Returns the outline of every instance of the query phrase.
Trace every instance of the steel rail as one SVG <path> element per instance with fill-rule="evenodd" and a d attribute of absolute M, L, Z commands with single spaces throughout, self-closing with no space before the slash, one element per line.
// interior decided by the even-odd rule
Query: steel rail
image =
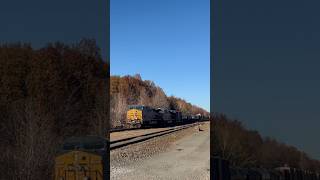
<path fill-rule="evenodd" d="M 175 132 L 188 128 L 198 125 L 199 124 L 195 123 L 193 124 L 189 124 L 177 127 L 172 128 L 165 130 L 160 131 L 137 136 L 123 139 L 112 141 L 110 143 L 110 150 L 118 149 L 118 148 L 126 146 L 137 143 L 148 140 L 153 138 L 162 136 Z"/>

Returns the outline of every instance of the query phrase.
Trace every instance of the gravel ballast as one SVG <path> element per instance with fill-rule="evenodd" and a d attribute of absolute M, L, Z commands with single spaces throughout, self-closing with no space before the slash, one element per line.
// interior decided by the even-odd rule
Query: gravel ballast
<path fill-rule="evenodd" d="M 110 152 L 110 157 L 111 179 L 124 179 L 124 177 L 132 179 L 137 175 L 131 176 L 139 171 L 136 171 L 145 166 L 146 162 L 153 163 L 157 163 L 153 161 L 160 161 L 155 165 L 159 165 L 159 172 L 154 172 L 145 170 L 146 174 L 143 179 L 161 179 L 161 176 L 166 176 L 166 171 L 176 169 L 182 172 L 184 171 L 183 167 L 179 167 L 182 165 L 176 164 L 173 159 L 172 164 L 168 163 L 177 155 L 184 155 L 191 158 L 186 160 L 191 162 L 190 166 L 199 164 L 200 171 L 198 173 L 198 169 L 194 169 L 195 177 L 191 177 L 191 173 L 188 177 L 192 179 L 197 179 L 198 176 L 200 179 L 206 179 L 205 177 L 200 178 L 203 174 L 202 170 L 203 162 L 197 162 L 198 156 L 199 155 L 194 153 L 208 153 L 210 149 L 209 128 L 210 124 L 207 122 L 200 128 L 204 131 L 199 131 L 198 126 L 189 128 L 167 135 L 155 138 L 142 142 L 117 149 Z M 206 167 L 204 171 L 208 171 L 205 176 L 208 177 L 209 172 L 209 167 Z M 203 157 L 206 161 L 206 156 L 208 156 L 208 166 L 209 166 L 209 154 Z M 165 159 L 170 156 L 174 156 L 169 159 Z M 185 159 L 180 159 L 182 163 Z M 197 150 L 197 146 L 201 146 Z M 161 159 L 159 155 L 163 156 Z M 189 143 L 195 143 L 190 145 Z M 165 153 L 169 153 L 166 156 Z M 191 167 L 186 167 L 187 169 Z M 130 177 L 125 177 L 130 175 Z"/>

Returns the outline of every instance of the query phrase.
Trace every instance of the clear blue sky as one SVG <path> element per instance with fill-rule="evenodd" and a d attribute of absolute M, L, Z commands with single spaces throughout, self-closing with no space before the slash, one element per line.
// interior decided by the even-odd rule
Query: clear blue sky
<path fill-rule="evenodd" d="M 320 56 L 319 49 L 320 35 L 319 12 L 320 1 L 278 0 L 261 1 L 251 0 L 231 0 L 229 1 L 216 1 L 214 12 L 215 42 L 214 56 L 215 60 L 213 77 L 215 77 L 213 98 L 215 111 L 221 112 L 244 121 L 249 128 L 256 129 L 264 135 L 274 137 L 283 142 L 293 145 L 306 152 L 311 156 L 320 160 L 319 128 L 320 124 L 319 118 L 320 86 L 319 82 L 320 72 Z"/>
<path fill-rule="evenodd" d="M 111 75 L 132 75 L 138 73 L 145 79 L 154 81 L 159 86 L 163 88 L 167 95 L 174 95 L 182 98 L 194 104 L 209 110 L 210 106 L 210 61 L 209 56 L 210 16 L 209 0 L 111 0 L 110 46 Z"/>
<path fill-rule="evenodd" d="M 56 0 L 52 1 L 34 0 L 23 1 L 19 0 L 2 0 L 0 7 L 0 20 L 1 24 L 0 33 L 0 43 L 8 42 L 10 43 L 19 41 L 24 42 L 29 42 L 36 48 L 42 47 L 49 42 L 60 41 L 66 43 L 73 43 L 78 41 L 82 38 L 95 38 L 100 49 L 104 59 L 106 55 L 107 35 L 107 25 L 106 16 L 107 12 L 106 5 L 106 1 L 70 0 Z"/>

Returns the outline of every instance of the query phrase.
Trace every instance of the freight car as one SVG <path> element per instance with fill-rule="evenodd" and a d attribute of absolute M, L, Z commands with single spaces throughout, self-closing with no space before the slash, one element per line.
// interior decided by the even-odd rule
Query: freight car
<path fill-rule="evenodd" d="M 130 105 L 128 108 L 126 121 L 125 125 L 127 128 L 136 127 L 138 128 L 143 127 L 167 126 L 177 125 L 191 123 L 201 120 L 203 116 L 201 116 L 201 114 L 194 115 L 186 114 L 182 114 L 181 112 L 174 110 L 170 110 L 161 108 L 157 108 L 157 109 L 147 106 L 139 105 Z"/>
<path fill-rule="evenodd" d="M 183 123 L 182 119 L 182 115 L 181 112 L 174 110 L 169 110 L 169 111 L 171 114 L 172 118 L 176 119 L 175 120 L 175 124 L 178 125 L 182 124 Z"/>
<path fill-rule="evenodd" d="M 254 168 L 249 169 L 243 168 L 230 168 L 230 180 L 282 180 L 320 180 L 319 174 L 314 172 L 300 170 L 298 169 L 287 167 L 283 167 L 274 169 Z M 226 177 L 229 175 L 223 175 Z"/>
<path fill-rule="evenodd" d="M 159 113 L 160 109 L 155 109 L 148 106 L 138 105 L 131 105 L 130 104 L 129 109 L 127 112 L 127 117 L 125 126 L 128 128 L 135 127 L 139 128 L 142 126 L 156 126 L 162 124 L 162 115 Z"/>
<path fill-rule="evenodd" d="M 106 180 L 109 175 L 108 160 L 107 153 L 109 145 L 108 140 L 101 137 L 95 136 L 86 136 L 84 137 L 73 137 L 66 139 L 59 153 L 55 159 L 55 180 L 72 180 L 76 179 L 89 180 Z"/>
<path fill-rule="evenodd" d="M 174 125 L 176 124 L 175 115 L 172 114 L 172 112 L 171 114 L 169 110 L 165 109 L 163 109 L 159 108 L 158 111 L 160 113 L 161 119 L 161 125 L 165 126 Z"/>
<path fill-rule="evenodd" d="M 286 166 L 284 167 L 280 167 L 276 169 L 280 173 L 284 180 L 320 180 L 320 178 L 319 174 L 315 172 L 309 171 L 293 168 Z"/>
<path fill-rule="evenodd" d="M 228 161 L 216 156 L 212 158 L 213 166 L 213 179 L 222 180 L 320 180 L 319 173 L 310 171 L 303 170 L 286 166 L 273 169 L 257 168 L 246 168 L 234 167 L 230 167 Z"/>

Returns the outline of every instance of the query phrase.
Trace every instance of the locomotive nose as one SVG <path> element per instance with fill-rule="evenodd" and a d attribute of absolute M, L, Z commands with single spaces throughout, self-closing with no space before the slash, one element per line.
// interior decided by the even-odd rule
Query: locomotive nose
<path fill-rule="evenodd" d="M 134 119 L 137 120 L 139 118 L 137 116 L 139 115 L 137 113 L 139 112 L 135 111 L 134 114 Z"/>

